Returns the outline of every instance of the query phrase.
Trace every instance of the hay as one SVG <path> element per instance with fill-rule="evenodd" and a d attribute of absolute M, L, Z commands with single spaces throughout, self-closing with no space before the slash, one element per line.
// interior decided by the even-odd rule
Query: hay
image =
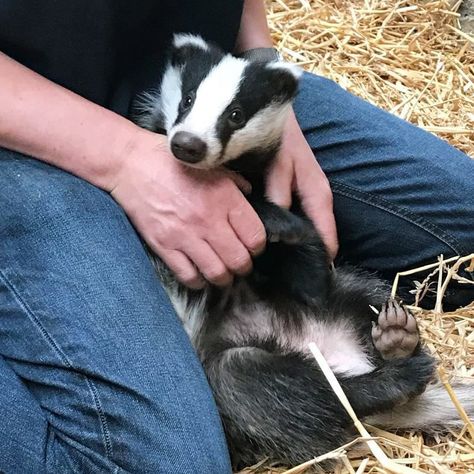
<path fill-rule="evenodd" d="M 439 1 L 355 0 L 274 0 L 267 2 L 270 24 L 275 43 L 287 59 L 299 64 L 305 69 L 333 79 L 345 88 L 377 105 L 438 135 L 474 157 L 474 38 L 462 32 L 459 27 L 457 10 L 460 2 Z M 417 302 L 422 297 L 431 280 L 438 297 L 436 311 L 425 311 L 416 306 L 410 307 L 418 319 L 423 340 L 440 361 L 441 373 L 449 391 L 449 376 L 474 380 L 474 304 L 452 313 L 442 313 L 441 302 L 444 283 L 456 260 L 435 263 L 431 273 L 418 286 Z M 474 473 L 474 439 L 472 423 L 462 430 L 429 439 L 417 432 L 391 433 L 372 427 L 365 427 L 390 460 L 424 473 Z M 342 462 L 336 473 L 388 473 L 368 450 L 361 452 L 360 444 L 350 443 L 319 458 L 339 458 Z M 257 465 L 243 470 L 240 474 L 302 474 L 310 471 L 314 462 L 309 461 L 301 466 L 275 467 L 263 461 Z M 400 276 L 415 279 L 417 275 Z"/>
<path fill-rule="evenodd" d="M 274 41 L 286 59 L 301 65 L 305 69 L 333 79 L 343 87 L 375 104 L 440 136 L 474 157 L 474 37 L 460 31 L 458 8 L 460 1 L 451 7 L 448 0 L 420 1 L 384 0 L 275 0 L 268 3 L 269 19 Z"/>

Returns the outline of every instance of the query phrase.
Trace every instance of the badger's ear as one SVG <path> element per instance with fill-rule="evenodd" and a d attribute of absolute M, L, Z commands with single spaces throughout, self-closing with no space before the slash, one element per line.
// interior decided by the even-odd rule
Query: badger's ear
<path fill-rule="evenodd" d="M 283 101 L 290 101 L 296 96 L 298 88 L 299 79 L 302 74 L 302 70 L 295 65 L 285 62 L 279 61 L 268 63 L 266 66 L 271 74 L 271 82 L 273 90 L 273 93 Z"/>
<path fill-rule="evenodd" d="M 209 46 L 206 42 L 201 36 L 188 33 L 177 33 L 173 35 L 173 39 L 172 46 L 177 49 L 185 47 L 192 47 L 201 49 L 205 51 L 209 50 Z"/>
<path fill-rule="evenodd" d="M 207 42 L 200 36 L 187 33 L 179 33 L 173 35 L 170 52 L 171 54 L 171 62 L 173 66 L 177 66 L 184 65 L 188 59 L 192 57 L 196 53 L 209 51 L 210 48 Z"/>

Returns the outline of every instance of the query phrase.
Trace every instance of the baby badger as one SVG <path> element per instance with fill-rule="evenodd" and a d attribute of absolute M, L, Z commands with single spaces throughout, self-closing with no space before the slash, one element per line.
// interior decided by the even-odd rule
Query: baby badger
<path fill-rule="evenodd" d="M 314 340 L 335 373 L 357 414 L 368 422 L 392 428 L 443 428 L 460 424 L 457 413 L 443 388 L 436 384 L 427 384 L 434 378 L 434 361 L 420 345 L 416 321 L 407 309 L 389 297 L 388 287 L 376 278 L 351 268 L 329 269 L 325 246 L 297 202 L 290 211 L 275 206 L 265 198 L 264 179 L 266 171 L 278 151 L 284 123 L 297 91 L 299 72 L 295 67 L 280 62 L 257 63 L 234 57 L 199 37 L 184 34 L 175 36 L 158 92 L 148 94 L 142 104 L 138 123 L 152 131 L 166 130 L 172 154 L 186 164 L 203 170 L 222 166 L 240 173 L 253 185 L 248 198 L 265 225 L 268 241 L 265 252 L 255 260 L 253 272 L 247 277 L 236 278 L 232 286 L 222 289 L 210 286 L 203 291 L 191 291 L 180 285 L 157 257 L 156 265 L 185 328 L 203 363 L 220 411 L 234 462 L 238 466 L 251 464 L 264 457 L 292 464 L 299 463 L 340 446 L 354 435 L 350 420 L 308 350 L 308 343 Z M 474 409 L 473 389 L 463 386 L 457 394 L 470 410 Z M 371 305 L 380 310 L 378 316 L 370 309 Z"/>

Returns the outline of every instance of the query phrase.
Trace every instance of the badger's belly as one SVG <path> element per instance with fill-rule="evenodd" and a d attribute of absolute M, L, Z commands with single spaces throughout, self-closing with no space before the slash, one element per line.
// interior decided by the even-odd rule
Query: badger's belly
<path fill-rule="evenodd" d="M 343 374 L 353 376 L 371 372 L 375 367 L 372 363 L 368 354 L 367 349 L 359 339 L 357 333 L 348 321 L 341 320 L 330 323 L 310 320 L 305 322 L 304 330 L 297 336 L 291 336 L 290 344 L 296 350 L 311 355 L 308 346 L 310 342 L 314 342 L 326 359 L 332 370 L 337 374 Z"/>
<path fill-rule="evenodd" d="M 274 308 L 258 298 L 244 280 L 239 280 L 232 288 L 222 293 L 222 306 L 225 310 L 214 309 L 216 314 L 209 315 L 208 296 L 204 291 L 201 298 L 188 298 L 185 292 L 169 292 L 173 304 L 193 344 L 198 351 L 205 348 L 199 348 L 200 336 L 207 332 L 206 323 L 210 320 L 215 322 L 219 320 L 219 332 L 215 336 L 221 339 L 233 342 L 237 345 L 255 345 L 262 341 L 274 340 L 283 352 L 298 352 L 314 359 L 308 347 L 310 342 L 316 343 L 334 373 L 354 376 L 370 372 L 375 368 L 363 343 L 359 340 L 357 332 L 348 319 L 343 317 L 332 317 L 330 322 L 315 315 L 310 315 L 298 309 L 302 313 L 292 318 L 280 317 Z"/>
<path fill-rule="evenodd" d="M 313 357 L 308 347 L 310 342 L 314 342 L 325 357 L 332 370 L 337 374 L 358 375 L 370 372 L 375 368 L 363 343 L 358 337 L 356 330 L 350 324 L 349 320 L 341 319 L 331 322 L 321 321 L 314 317 L 303 314 L 297 318 L 302 324 L 292 324 L 277 315 L 275 310 L 261 302 L 250 305 L 243 305 L 233 308 L 233 313 L 222 329 L 222 335 L 238 343 L 246 345 L 256 341 L 274 340 L 283 352 L 297 352 L 305 354 L 313 360 Z"/>

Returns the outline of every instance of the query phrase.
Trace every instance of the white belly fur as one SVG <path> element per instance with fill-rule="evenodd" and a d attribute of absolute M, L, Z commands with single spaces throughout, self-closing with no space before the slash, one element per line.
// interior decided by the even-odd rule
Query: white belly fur
<path fill-rule="evenodd" d="M 343 319 L 329 323 L 307 318 L 302 330 L 290 331 L 279 324 L 279 320 L 265 304 L 257 303 L 249 305 L 241 305 L 233 308 L 234 317 L 230 318 L 224 329 L 225 337 L 237 341 L 241 339 L 243 343 L 248 337 L 256 337 L 262 339 L 276 336 L 282 347 L 289 351 L 296 351 L 307 355 L 313 359 L 308 347 L 309 342 L 314 342 L 322 353 L 333 371 L 337 374 L 353 376 L 371 372 L 375 368 L 366 352 L 362 343 L 357 338 L 356 331 L 350 327 L 349 321 Z M 174 297 L 173 303 L 193 344 L 196 344 L 202 321 L 202 313 L 205 309 L 205 298 L 192 307 L 188 306 L 183 299 Z"/>
<path fill-rule="evenodd" d="M 357 334 L 346 322 L 342 321 L 330 323 L 311 321 L 307 325 L 303 333 L 298 339 L 293 341 L 294 348 L 302 352 L 310 354 L 308 347 L 309 342 L 314 342 L 326 359 L 328 364 L 335 373 L 353 376 L 371 372 L 375 368 L 366 352 L 362 343 L 357 340 Z"/>

